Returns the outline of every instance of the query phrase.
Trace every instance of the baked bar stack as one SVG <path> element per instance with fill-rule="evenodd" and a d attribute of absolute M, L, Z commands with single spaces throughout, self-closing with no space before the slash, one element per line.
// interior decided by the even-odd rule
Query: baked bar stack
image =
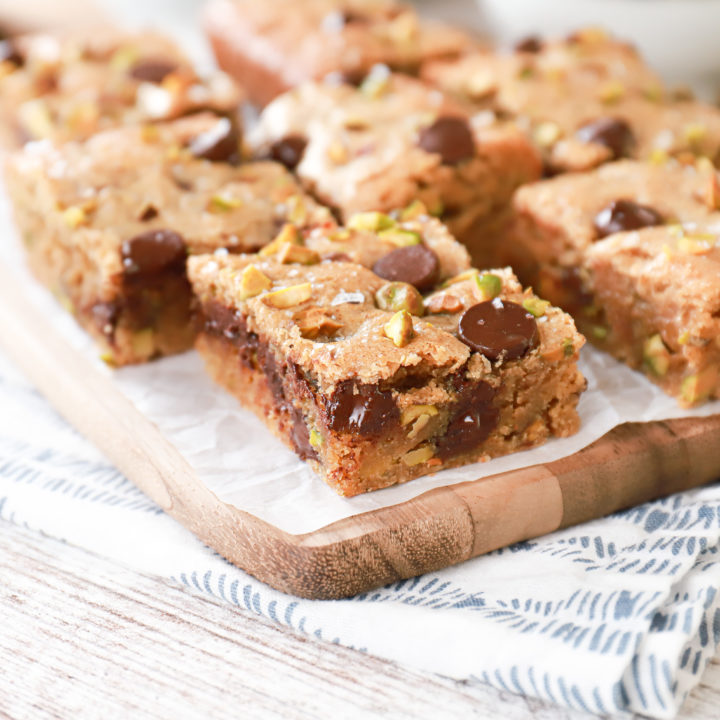
<path fill-rule="evenodd" d="M 390 0 L 274 0 L 266 3 L 254 0 L 212 0 L 205 8 L 205 27 L 220 66 L 235 77 L 247 90 L 249 99 L 261 107 L 281 93 L 306 81 L 327 79 L 355 84 L 361 82 L 375 64 L 383 64 L 395 70 L 416 74 L 424 62 L 445 57 L 453 57 L 471 48 L 473 43 L 462 31 L 434 22 L 420 19 L 410 5 Z"/>
<path fill-rule="evenodd" d="M 143 361 L 190 348 L 195 334 L 190 318 L 191 294 L 185 269 L 187 255 L 223 248 L 231 252 L 251 252 L 269 243 L 286 222 L 294 221 L 299 229 L 325 223 L 336 226 L 328 211 L 309 199 L 282 165 L 270 162 L 238 164 L 240 138 L 230 120 L 213 115 L 200 114 L 166 124 L 125 127 L 96 134 L 87 141 L 54 145 L 48 142 L 30 144 L 7 163 L 7 185 L 15 208 L 15 216 L 33 271 L 75 315 L 82 326 L 99 342 L 108 361 L 118 365 Z"/>
<path fill-rule="evenodd" d="M 306 189 L 346 220 L 355 212 L 370 211 L 388 212 L 420 199 L 433 214 L 444 220 L 455 237 L 467 245 L 477 266 L 486 266 L 493 237 L 506 219 L 513 191 L 522 184 L 538 178 L 541 170 L 540 157 L 520 130 L 490 117 L 471 117 L 462 105 L 414 79 L 390 73 L 381 66 L 370 73 L 359 88 L 348 85 L 333 86 L 326 83 L 307 83 L 279 97 L 265 109 L 249 141 L 258 155 L 278 159 L 294 170 Z"/>
<path fill-rule="evenodd" d="M 128 33 L 99 28 L 92 32 L 72 33 L 63 36 L 42 34 L 16 37 L 0 44 L 0 140 L 8 147 L 18 146 L 30 140 L 45 139 L 60 141 L 83 139 L 100 130 L 125 125 L 169 120 L 198 111 L 209 110 L 235 118 L 241 95 L 237 86 L 223 72 L 200 78 L 183 52 L 168 38 L 157 33 Z"/>
<path fill-rule="evenodd" d="M 493 457 L 541 443 L 549 437 L 573 434 L 578 428 L 577 401 L 586 384 L 575 363 L 583 342 L 570 317 L 522 288 L 509 269 L 481 272 L 469 268 L 466 254 L 439 223 L 416 209 L 393 218 L 375 213 L 351 219 L 347 229 L 316 228 L 303 235 L 289 231 L 257 255 L 207 255 L 189 259 L 189 276 L 200 304 L 201 329 L 197 347 L 205 357 L 209 372 L 301 456 L 308 461 L 338 493 L 348 496 L 384 487 L 441 469 Z M 320 250 L 339 242 L 343 256 L 321 263 Z"/>

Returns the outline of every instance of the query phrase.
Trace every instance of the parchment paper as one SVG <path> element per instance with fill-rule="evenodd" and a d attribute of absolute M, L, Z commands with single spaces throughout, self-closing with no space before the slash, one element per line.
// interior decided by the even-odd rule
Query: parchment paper
<path fill-rule="evenodd" d="M 97 359 L 97 371 L 109 375 L 140 411 L 153 421 L 189 462 L 200 478 L 220 499 L 292 533 L 305 533 L 351 515 L 403 502 L 430 489 L 558 459 L 578 451 L 624 421 L 646 421 L 720 413 L 720 400 L 690 411 L 683 410 L 643 377 L 589 346 L 582 350 L 581 367 L 590 385 L 580 400 L 581 431 L 573 437 L 552 440 L 540 447 L 487 462 L 444 471 L 394 487 L 353 498 L 340 498 L 263 426 L 262 422 L 239 406 L 234 398 L 208 380 L 198 354 L 190 352 L 144 365 L 111 370 Z M 98 354 L 92 343 L 44 287 L 40 286 L 27 272 L 12 225 L 5 194 L 0 186 L 0 253 L 27 281 L 27 300 L 37 304 L 73 346 L 95 358 Z"/>

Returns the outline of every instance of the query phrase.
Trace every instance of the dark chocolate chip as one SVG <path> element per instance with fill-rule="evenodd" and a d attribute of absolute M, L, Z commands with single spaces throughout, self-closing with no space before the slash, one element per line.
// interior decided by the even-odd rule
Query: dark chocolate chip
<path fill-rule="evenodd" d="M 175 71 L 178 67 L 176 63 L 163 60 L 156 60 L 146 59 L 136 63 L 129 69 L 129 74 L 132 78 L 142 82 L 161 83 L 166 76 Z"/>
<path fill-rule="evenodd" d="M 317 452 L 310 442 L 310 434 L 302 412 L 293 406 L 288 404 L 288 409 L 293 423 L 290 431 L 290 435 L 295 451 L 302 460 L 317 459 Z"/>
<path fill-rule="evenodd" d="M 596 143 L 607 147 L 611 152 L 614 159 L 618 159 L 629 155 L 635 143 L 635 139 L 630 125 L 624 119 L 611 117 L 602 117 L 585 124 L 576 131 L 576 136 L 580 141 L 588 143 Z"/>
<path fill-rule="evenodd" d="M 442 459 L 446 459 L 473 451 L 485 440 L 497 425 L 499 414 L 493 403 L 496 392 L 488 383 L 481 381 L 461 383 L 457 400 L 452 412 L 445 434 L 436 444 L 436 455 Z"/>
<path fill-rule="evenodd" d="M 147 222 L 158 217 L 158 210 L 152 205 L 147 205 L 144 209 L 139 218 L 139 220 L 143 222 Z"/>
<path fill-rule="evenodd" d="M 0 43 L 0 62 L 8 62 L 19 67 L 24 66 L 24 58 L 18 48 L 16 43 L 11 40 L 2 40 Z"/>
<path fill-rule="evenodd" d="M 434 251 L 422 244 L 399 247 L 379 259 L 373 266 L 373 272 L 386 280 L 404 282 L 413 285 L 422 292 L 430 289 L 439 281 L 440 267 L 438 258 Z"/>
<path fill-rule="evenodd" d="M 294 170 L 301 161 L 307 143 L 307 139 L 299 135 L 289 135 L 284 138 L 273 143 L 270 149 L 270 155 L 272 159 L 284 165 L 290 170 Z"/>
<path fill-rule="evenodd" d="M 594 219 L 594 226 L 596 230 L 598 239 L 603 238 L 615 233 L 640 229 L 641 228 L 658 226 L 664 223 L 663 217 L 654 208 L 625 199 L 621 199 L 612 202 L 598 213 Z"/>
<path fill-rule="evenodd" d="M 359 385 L 352 381 L 345 381 L 339 384 L 329 399 L 325 399 L 325 414 L 328 427 L 335 432 L 356 434 L 365 437 L 376 437 L 382 434 L 390 423 L 396 422 L 399 416 L 399 412 L 391 394 L 372 385 Z"/>
<path fill-rule="evenodd" d="M 227 118 L 220 118 L 213 127 L 193 138 L 188 145 L 188 149 L 195 157 L 216 162 L 225 162 L 236 163 L 239 159 L 239 134 L 234 124 Z"/>
<path fill-rule="evenodd" d="M 502 357 L 507 360 L 520 358 L 529 350 L 537 345 L 539 340 L 536 319 L 521 306 L 515 303 L 496 298 L 491 301 L 487 301 L 474 305 L 464 312 L 460 318 L 458 328 L 459 338 L 474 351 L 478 351 L 494 362 Z"/>
<path fill-rule="evenodd" d="M 172 266 L 184 263 L 186 255 L 185 242 L 179 234 L 171 230 L 165 229 L 146 231 L 122 243 L 122 256 L 125 272 L 129 274 L 142 273 L 156 273 Z"/>
<path fill-rule="evenodd" d="M 91 311 L 96 327 L 105 335 L 109 337 L 112 336 L 120 314 L 120 308 L 115 302 L 100 302 L 92 306 Z"/>
<path fill-rule="evenodd" d="M 418 143 L 419 147 L 429 153 L 435 153 L 441 156 L 443 164 L 450 165 L 455 165 L 474 156 L 475 152 L 475 145 L 473 135 L 466 119 L 459 117 L 444 116 L 439 118 L 431 125 L 420 132 Z"/>
<path fill-rule="evenodd" d="M 538 53 L 542 51 L 543 47 L 543 42 L 538 36 L 528 36 L 517 43 L 514 48 L 516 52 L 533 53 Z"/>

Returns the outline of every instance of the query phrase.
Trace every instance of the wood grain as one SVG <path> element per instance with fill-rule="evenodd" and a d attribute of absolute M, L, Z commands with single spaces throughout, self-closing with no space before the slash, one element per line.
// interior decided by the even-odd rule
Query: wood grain
<path fill-rule="evenodd" d="M 349 596 L 393 581 L 442 568 L 514 542 L 524 540 L 677 491 L 707 483 L 720 477 L 720 416 L 620 426 L 581 452 L 559 461 L 429 491 L 402 504 L 351 517 L 310 533 L 294 536 L 219 500 L 200 480 L 177 450 L 83 354 L 73 349 L 24 296 L 23 289 L 7 268 L 0 266 L 0 344 L 57 409 L 163 509 L 233 563 L 279 590 L 309 598 L 336 598 Z"/>

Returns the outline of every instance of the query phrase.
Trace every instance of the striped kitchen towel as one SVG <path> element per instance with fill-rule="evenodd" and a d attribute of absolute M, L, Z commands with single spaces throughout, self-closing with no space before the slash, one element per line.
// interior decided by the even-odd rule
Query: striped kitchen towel
<path fill-rule="evenodd" d="M 72 429 L 47 404 L 6 359 L 0 358 L 0 516 L 177 582 L 305 634 L 452 677 L 484 681 L 506 691 L 539 697 L 568 707 L 602 713 L 635 711 L 659 718 L 671 718 L 700 677 L 720 638 L 720 487 L 712 486 L 635 508 L 613 516 L 474 559 L 459 566 L 398 583 L 345 601 L 306 601 L 279 593 L 225 562 L 157 508 Z"/>

